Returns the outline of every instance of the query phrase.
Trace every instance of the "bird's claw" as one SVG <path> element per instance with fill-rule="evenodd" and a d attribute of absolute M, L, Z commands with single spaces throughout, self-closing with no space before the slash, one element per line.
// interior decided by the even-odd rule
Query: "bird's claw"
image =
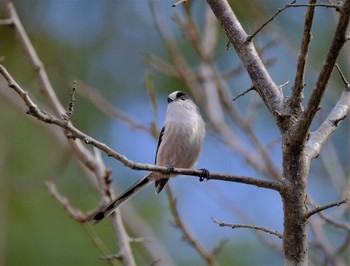
<path fill-rule="evenodd" d="M 198 170 L 201 170 L 203 173 L 203 175 L 199 177 L 199 181 L 202 182 L 205 180 L 209 180 L 210 179 L 210 175 L 208 170 L 204 168 L 202 168 Z"/>

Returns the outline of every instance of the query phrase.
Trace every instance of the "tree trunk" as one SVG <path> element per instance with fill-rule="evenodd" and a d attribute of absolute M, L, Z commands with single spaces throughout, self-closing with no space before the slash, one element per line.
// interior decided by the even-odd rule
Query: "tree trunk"
<path fill-rule="evenodd" d="M 305 217 L 307 210 L 307 198 L 306 183 L 310 164 L 303 151 L 304 144 L 296 143 L 292 144 L 290 136 L 284 137 L 283 154 L 283 176 L 286 184 L 285 189 L 281 194 L 283 202 L 284 216 L 283 252 L 284 254 L 285 265 L 308 265 L 307 239 L 306 235 L 307 229 L 307 220 Z"/>

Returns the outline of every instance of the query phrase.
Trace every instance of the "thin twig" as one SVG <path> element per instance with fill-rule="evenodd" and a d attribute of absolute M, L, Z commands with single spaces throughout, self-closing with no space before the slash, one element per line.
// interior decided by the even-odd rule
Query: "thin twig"
<path fill-rule="evenodd" d="M 327 214 L 322 212 L 318 212 L 319 217 L 329 224 L 337 228 L 343 229 L 350 232 L 350 223 L 348 222 L 342 222 L 338 219 Z M 310 205 L 316 208 L 315 204 L 310 202 Z"/>
<path fill-rule="evenodd" d="M 238 95 L 231 100 L 234 101 L 240 97 L 245 95 L 246 94 L 250 91 L 255 90 L 255 88 L 252 84 L 252 86 L 243 92 Z"/>
<path fill-rule="evenodd" d="M 93 229 L 92 229 L 90 224 L 83 224 L 83 227 L 89 236 L 93 243 L 100 251 L 104 256 L 109 256 L 106 254 L 111 254 L 111 253 L 101 239 Z M 120 264 L 113 261 L 109 261 L 110 264 L 114 266 L 118 266 Z"/>
<path fill-rule="evenodd" d="M 294 7 L 311 7 L 313 8 L 318 7 L 333 8 L 337 11 L 339 11 L 341 7 L 340 5 L 334 4 L 315 3 L 307 4 L 295 4 L 296 0 L 294 0 L 289 4 L 285 5 L 283 8 L 279 8 L 271 17 L 258 28 L 255 32 L 248 36 L 247 41 L 250 42 L 258 33 L 278 15 L 282 12 L 289 8 Z"/>
<path fill-rule="evenodd" d="M 51 181 L 46 181 L 46 185 L 50 193 L 64 208 L 68 213 L 71 218 L 80 223 L 84 223 L 88 217 L 87 215 L 86 215 L 81 211 L 72 207 L 70 204 L 68 199 L 60 194 L 57 189 L 56 185 Z"/>
<path fill-rule="evenodd" d="M 267 21 L 260 26 L 257 30 L 247 37 L 247 42 L 250 42 L 263 28 L 273 20 L 274 20 L 275 17 L 285 10 L 290 7 L 289 5 L 293 4 L 297 1 L 295 0 L 293 0 L 288 6 L 288 4 L 284 7 L 283 8 L 279 8 Z"/>
<path fill-rule="evenodd" d="M 320 3 L 316 3 L 314 4 L 290 4 L 289 7 L 320 7 L 329 8 L 333 8 L 337 11 L 339 12 L 341 7 L 343 6 L 340 4 L 330 4 Z M 341 2 L 340 0 L 339 3 Z"/>
<path fill-rule="evenodd" d="M 9 1 L 6 7 L 8 13 L 9 19 L 13 20 L 14 29 L 17 35 L 20 44 L 28 57 L 31 64 L 33 68 L 36 72 L 43 92 L 49 101 L 50 105 L 54 110 L 56 115 L 61 115 L 65 113 L 64 107 L 62 105 L 56 95 L 46 72 L 44 66 L 34 48 L 20 20 L 14 6 L 12 2 Z"/>
<path fill-rule="evenodd" d="M 138 129 L 151 134 L 151 129 L 145 125 L 142 124 L 131 117 L 112 104 L 109 100 L 105 98 L 102 94 L 98 92 L 98 90 L 90 87 L 85 84 L 81 81 L 79 81 L 79 90 L 76 90 L 78 94 L 86 98 L 96 107 L 104 113 L 109 116 L 122 122 L 123 122 L 129 126 L 134 129 Z"/>
<path fill-rule="evenodd" d="M 217 264 L 214 258 L 213 254 L 206 250 L 194 237 L 189 231 L 185 224 L 183 222 L 179 214 L 177 207 L 177 202 L 169 185 L 166 190 L 168 198 L 170 210 L 174 220 L 174 225 L 181 230 L 184 240 L 190 244 L 208 264 L 213 266 Z"/>
<path fill-rule="evenodd" d="M 231 224 L 216 220 L 217 219 L 212 218 L 213 222 L 217 224 L 222 227 L 231 227 L 232 229 L 239 228 L 245 228 L 257 230 L 262 231 L 266 233 L 274 235 L 281 239 L 283 238 L 283 234 L 278 232 L 279 231 L 268 229 L 263 227 L 251 225 L 239 224 Z"/>
<path fill-rule="evenodd" d="M 313 210 L 306 213 L 305 215 L 305 219 L 308 219 L 313 215 L 319 212 L 321 212 L 327 209 L 337 206 L 339 206 L 347 202 L 347 199 L 345 199 L 340 201 L 339 201 L 326 205 L 318 207 Z"/>
<path fill-rule="evenodd" d="M 70 120 L 73 114 L 74 110 L 74 106 L 76 99 L 75 100 L 76 85 L 76 81 L 74 81 L 73 84 L 72 89 L 70 95 L 70 100 L 67 106 L 66 113 L 64 118 L 68 120 Z"/>
<path fill-rule="evenodd" d="M 346 78 L 338 64 L 335 64 L 336 68 L 337 69 L 340 76 L 344 84 L 346 89 L 349 90 L 350 90 L 350 83 Z"/>

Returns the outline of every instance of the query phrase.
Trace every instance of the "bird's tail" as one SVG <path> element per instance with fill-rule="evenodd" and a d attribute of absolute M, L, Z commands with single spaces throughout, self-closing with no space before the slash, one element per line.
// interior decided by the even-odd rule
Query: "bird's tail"
<path fill-rule="evenodd" d="M 139 190 L 150 184 L 153 180 L 151 177 L 152 172 L 151 172 L 141 179 L 134 184 L 114 200 L 111 202 L 101 210 L 91 216 L 90 220 L 95 222 L 93 223 L 98 223 L 113 212 L 131 197 L 136 194 Z"/>

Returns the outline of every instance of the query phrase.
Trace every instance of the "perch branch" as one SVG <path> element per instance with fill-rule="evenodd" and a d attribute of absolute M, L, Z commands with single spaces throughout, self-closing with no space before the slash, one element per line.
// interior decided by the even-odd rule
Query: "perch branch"
<path fill-rule="evenodd" d="M 14 89 L 28 108 L 27 113 L 46 123 L 56 125 L 64 129 L 68 132 L 67 137 L 69 138 L 82 140 L 86 144 L 92 145 L 104 152 L 109 156 L 114 158 L 133 170 L 142 170 L 155 171 L 165 173 L 169 172 L 168 168 L 154 165 L 137 163 L 130 160 L 123 155 L 115 151 L 107 145 L 96 140 L 73 126 L 69 121 L 55 117 L 47 112 L 40 110 L 36 104 L 32 101 L 27 92 L 20 87 L 10 75 L 4 67 L 0 64 L 0 73 L 6 80 L 10 88 Z M 275 181 L 263 180 L 249 177 L 216 173 L 209 173 L 208 179 L 243 183 L 259 187 L 272 189 L 278 191 L 283 190 L 283 183 L 279 181 Z M 204 172 L 201 170 L 175 168 L 171 173 L 178 174 L 202 177 Z"/>
<path fill-rule="evenodd" d="M 217 224 L 221 227 L 231 227 L 232 229 L 241 228 L 247 228 L 262 231 L 266 233 L 274 235 L 281 239 L 283 238 L 283 234 L 278 232 L 279 231 L 269 229 L 262 227 L 252 225 L 236 224 L 231 224 L 216 220 L 217 219 L 212 218 L 213 222 Z"/>

